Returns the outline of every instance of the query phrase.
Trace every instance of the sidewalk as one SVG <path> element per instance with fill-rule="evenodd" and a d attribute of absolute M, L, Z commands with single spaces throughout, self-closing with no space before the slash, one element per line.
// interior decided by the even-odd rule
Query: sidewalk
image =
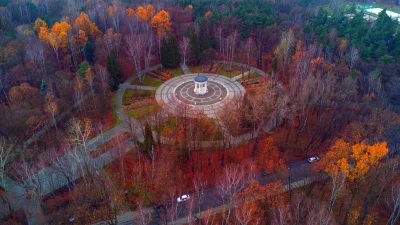
<path fill-rule="evenodd" d="M 181 64 L 180 66 L 184 73 L 185 74 L 190 74 L 191 72 L 187 65 L 185 64 Z"/>

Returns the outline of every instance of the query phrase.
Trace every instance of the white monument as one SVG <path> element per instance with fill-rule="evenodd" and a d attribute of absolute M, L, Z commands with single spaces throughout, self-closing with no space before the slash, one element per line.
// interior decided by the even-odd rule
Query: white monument
<path fill-rule="evenodd" d="M 195 83 L 195 87 L 194 90 L 195 94 L 199 95 L 203 95 L 207 93 L 208 92 L 207 83 L 208 78 L 204 76 L 199 75 L 194 78 Z"/>

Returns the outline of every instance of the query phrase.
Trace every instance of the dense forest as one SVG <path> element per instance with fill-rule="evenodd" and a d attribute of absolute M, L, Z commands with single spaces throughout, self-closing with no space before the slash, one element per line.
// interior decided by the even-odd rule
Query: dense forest
<path fill-rule="evenodd" d="M 400 10 L 394 1 L 294 0 L 148 0 L 0 0 L 0 224 L 92 224 L 103 221 L 107 224 L 241 224 L 400 224 L 400 175 L 399 171 L 400 129 L 400 46 L 399 21 L 387 15 L 389 10 Z M 170 109 L 157 101 L 160 87 L 176 77 L 186 76 L 190 74 L 218 74 L 243 86 L 246 94 L 224 105 L 212 118 L 200 112 L 190 112 L 186 103 L 182 103 L 179 112 L 171 113 Z M 384 8 L 373 19 L 359 4 L 376 4 Z M 190 193 L 190 199 L 182 201 L 176 198 L 185 193 Z M 306 161 L 313 156 L 316 162 Z"/>

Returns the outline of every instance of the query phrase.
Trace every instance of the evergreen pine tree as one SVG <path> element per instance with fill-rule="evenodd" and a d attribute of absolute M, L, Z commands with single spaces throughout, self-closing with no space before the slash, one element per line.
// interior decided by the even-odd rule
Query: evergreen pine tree
<path fill-rule="evenodd" d="M 177 40 L 175 36 L 170 34 L 168 34 L 164 39 L 162 43 L 161 52 L 161 63 L 164 67 L 173 68 L 178 67 L 180 63 L 181 59 L 179 52 L 179 49 Z"/>
<path fill-rule="evenodd" d="M 95 48 L 94 44 L 90 41 L 87 41 L 86 45 L 85 43 L 84 51 L 87 62 L 88 61 L 91 65 L 94 61 L 94 56 L 95 58 L 94 52 L 95 54 Z"/>
<path fill-rule="evenodd" d="M 117 89 L 120 83 L 120 79 L 122 75 L 120 65 L 117 58 L 116 54 L 113 51 L 108 55 L 107 60 L 107 69 L 110 75 L 110 79 L 112 83 L 112 87 L 113 89 Z"/>
<path fill-rule="evenodd" d="M 199 64 L 201 60 L 200 40 L 195 32 L 192 32 L 190 35 L 190 42 L 191 50 L 191 54 L 196 64 Z"/>
<path fill-rule="evenodd" d="M 154 141 L 151 128 L 149 124 L 146 121 L 145 128 L 144 138 L 143 147 L 143 152 L 147 154 L 151 149 L 154 145 L 155 144 Z"/>
<path fill-rule="evenodd" d="M 90 67 L 87 61 L 83 61 L 83 62 L 79 64 L 79 68 L 76 73 L 79 78 L 83 80 L 85 79 L 85 74 L 88 69 L 90 69 Z"/>
<path fill-rule="evenodd" d="M 210 37 L 208 33 L 209 32 L 204 32 L 203 36 L 202 45 L 202 50 L 205 51 L 206 51 L 211 48 L 210 41 Z"/>

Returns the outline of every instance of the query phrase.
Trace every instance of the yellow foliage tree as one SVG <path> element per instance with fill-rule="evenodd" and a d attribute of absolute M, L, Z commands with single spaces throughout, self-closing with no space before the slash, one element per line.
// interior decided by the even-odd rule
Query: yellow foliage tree
<path fill-rule="evenodd" d="M 209 19 L 210 16 L 212 16 L 212 12 L 211 11 L 207 11 L 204 16 L 206 19 Z"/>
<path fill-rule="evenodd" d="M 342 140 L 337 140 L 328 152 L 321 165 L 322 165 L 324 171 L 331 174 L 336 172 L 338 170 L 342 171 L 351 182 L 357 179 L 361 179 L 365 177 L 366 173 L 368 173 L 370 169 L 376 166 L 381 158 L 385 156 L 388 152 L 387 143 L 385 142 L 377 143 L 373 145 L 363 144 L 365 143 L 350 145 L 352 144 L 347 143 Z"/>
<path fill-rule="evenodd" d="M 90 21 L 88 15 L 83 12 L 76 18 L 75 23 L 75 25 L 76 29 L 84 31 L 87 36 L 91 39 L 95 39 L 98 35 L 101 35 L 101 31 L 98 28 L 94 22 Z"/>
<path fill-rule="evenodd" d="M 127 8 L 126 11 L 127 16 L 135 16 L 136 15 L 134 10 L 130 8 Z"/>
<path fill-rule="evenodd" d="M 68 23 L 64 22 L 56 22 L 51 29 L 51 31 L 49 35 L 49 39 L 51 45 L 57 46 L 62 49 L 61 50 L 65 51 L 67 46 L 68 40 L 68 33 L 71 28 L 71 27 Z"/>
<path fill-rule="evenodd" d="M 152 26 L 156 31 L 159 36 L 163 36 L 164 35 L 171 30 L 171 27 L 172 23 L 170 22 L 170 18 L 168 14 L 165 10 L 162 10 L 159 12 L 152 18 L 151 23 Z"/>
<path fill-rule="evenodd" d="M 149 19 L 153 17 L 155 15 L 155 11 L 154 7 L 150 4 L 149 3 L 146 7 L 147 14 L 149 15 Z"/>
<path fill-rule="evenodd" d="M 34 30 L 39 33 L 40 32 L 40 28 L 45 27 L 47 30 L 47 25 L 45 21 L 44 21 L 39 18 L 37 18 L 34 25 Z"/>
<path fill-rule="evenodd" d="M 137 13 L 136 14 L 141 21 L 145 22 L 149 21 L 150 17 L 150 16 L 147 11 L 143 6 L 139 6 L 137 9 Z"/>

